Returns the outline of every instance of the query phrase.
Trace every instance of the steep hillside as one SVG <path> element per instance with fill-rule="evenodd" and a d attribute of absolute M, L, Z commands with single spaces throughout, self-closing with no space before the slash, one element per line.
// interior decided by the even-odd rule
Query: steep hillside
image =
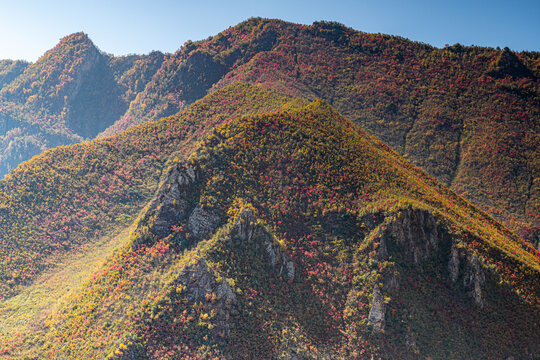
<path fill-rule="evenodd" d="M 506 358 L 533 358 L 539 356 L 538 337 L 540 254 L 515 235 L 319 100 L 306 106 L 246 85 L 238 85 L 213 93 L 175 117 L 147 123 L 115 137 L 65 149 L 107 146 L 99 157 L 112 156 L 118 151 L 110 145 L 132 140 L 135 133 L 150 135 L 185 129 L 186 122 L 204 118 L 230 120 L 211 131 L 156 138 L 178 151 L 167 165 L 158 189 L 135 223 L 133 232 L 118 243 L 120 247 L 60 309 L 25 332 L 5 336 L 4 358 L 111 359 L 331 359 Z M 259 110 L 280 112 L 236 117 L 257 103 Z M 72 187 L 81 180 L 73 175 L 67 176 Z M 195 149 L 196 139 L 205 140 Z M 3 326 L 13 326 L 8 317 Z M 121 220 L 110 223 L 121 228 Z M 0 312 L 9 315 L 10 307 Z M 35 158 L 34 167 L 43 160 Z"/>
<path fill-rule="evenodd" d="M 0 69 L 0 119 L 2 126 L 0 136 L 0 176 L 4 175 L 21 162 L 46 149 L 62 145 L 79 142 L 85 139 L 94 137 L 121 117 L 134 97 L 134 92 L 143 87 L 161 64 L 163 54 L 155 53 L 145 56 L 138 56 L 115 58 L 101 53 L 84 33 L 76 33 L 61 39 L 60 43 L 41 57 L 35 64 L 29 64 L 18 62 L 2 62 Z"/>
<path fill-rule="evenodd" d="M 441 49 L 393 36 L 363 33 L 336 23 L 318 22 L 310 26 L 298 25 L 277 20 L 251 19 L 206 40 L 186 43 L 176 54 L 168 55 L 153 79 L 137 97 L 121 120 L 103 133 L 107 135 L 124 130 L 135 124 L 173 114 L 209 91 L 240 80 L 271 87 L 284 93 L 309 99 L 323 98 L 347 117 L 387 143 L 394 149 L 534 243 L 538 242 L 540 216 L 538 212 L 538 175 L 539 77 L 540 57 L 536 52 L 514 53 L 507 49 L 503 50 L 456 45 Z"/>
<path fill-rule="evenodd" d="M 42 270 L 53 265 L 61 259 L 63 255 L 85 246 L 117 226 L 125 225 L 152 196 L 159 182 L 161 170 L 171 154 L 178 152 L 184 156 L 215 127 L 231 117 L 297 106 L 302 103 L 252 86 L 237 84 L 214 93 L 176 116 L 149 123 L 111 138 L 48 150 L 21 165 L 0 182 L 0 299 L 11 296 L 33 281 Z"/>

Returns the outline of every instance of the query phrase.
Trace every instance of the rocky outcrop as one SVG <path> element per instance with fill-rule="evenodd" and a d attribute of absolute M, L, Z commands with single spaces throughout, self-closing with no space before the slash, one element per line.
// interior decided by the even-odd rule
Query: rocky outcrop
<path fill-rule="evenodd" d="M 463 249 L 458 248 L 456 244 L 453 242 L 448 265 L 449 277 L 453 283 L 457 283 L 461 275 L 462 279 L 463 285 L 469 290 L 469 293 L 477 305 L 484 308 L 484 301 L 482 287 L 485 282 L 485 274 L 479 259 L 475 254 L 471 254 Z"/>
<path fill-rule="evenodd" d="M 431 211 L 407 208 L 409 209 L 402 209 L 387 217 L 386 221 L 371 234 L 376 261 L 385 261 L 396 255 L 403 261 L 405 265 L 421 266 L 422 262 L 435 257 L 441 258 L 446 267 L 449 279 L 454 283 L 461 283 L 478 306 L 483 308 L 485 303 L 482 287 L 485 283 L 485 274 L 479 258 L 471 252 L 457 246 L 457 239 L 447 234 L 437 222 Z M 373 304 L 369 313 L 368 320 L 376 332 L 384 329 L 384 294 L 389 294 L 399 289 L 399 278 L 394 271 L 388 270 L 382 275 L 381 282 L 382 286 L 376 285 L 373 291 Z M 394 250 L 395 254 L 390 253 L 390 244 Z"/>
<path fill-rule="evenodd" d="M 195 208 L 190 215 L 187 224 L 187 230 L 191 237 L 197 240 L 201 240 L 207 237 L 214 232 L 219 222 L 219 217 L 212 212 L 204 209 L 199 204 Z"/>
<path fill-rule="evenodd" d="M 438 251 L 440 243 L 442 239 L 435 219 L 430 211 L 424 210 L 408 209 L 401 209 L 386 226 L 385 236 L 392 236 L 412 262 L 417 265 L 422 261 L 430 257 Z M 386 249 L 386 244 L 384 244 L 384 249 Z"/>
<path fill-rule="evenodd" d="M 177 282 L 182 285 L 182 295 L 187 299 L 190 304 L 201 304 L 205 311 L 215 315 L 209 320 L 214 325 L 212 329 L 212 336 L 216 339 L 229 337 L 231 329 L 230 320 L 231 310 L 237 305 L 237 299 L 233 289 L 224 278 L 219 281 L 203 259 L 198 259 L 195 263 L 186 267 L 178 277 Z"/>
<path fill-rule="evenodd" d="M 151 228 L 151 232 L 158 237 L 164 237 L 170 233 L 171 227 L 187 217 L 189 210 L 189 204 L 187 200 L 188 196 L 192 191 L 197 178 L 196 170 L 192 167 L 185 164 L 181 164 L 172 168 L 159 189 L 158 194 L 150 207 L 155 209 L 155 219 Z"/>
<path fill-rule="evenodd" d="M 241 240 L 250 241 L 255 238 L 259 238 L 262 239 L 262 244 L 257 244 L 257 246 L 262 246 L 265 250 L 269 263 L 274 270 L 280 275 L 284 275 L 289 281 L 293 281 L 295 276 L 295 268 L 294 264 L 285 254 L 281 249 L 278 243 L 274 242 L 271 236 L 264 231 L 263 227 L 257 224 L 254 212 L 250 208 L 245 208 L 240 213 L 233 227 L 231 234 L 231 238 L 237 237 Z"/>
<path fill-rule="evenodd" d="M 295 267 L 293 262 L 289 260 L 281 250 L 278 244 L 274 243 L 271 239 L 265 239 L 264 244 L 265 249 L 270 263 L 273 269 L 279 269 L 278 271 L 279 275 L 285 275 L 289 281 L 293 281 L 295 276 Z"/>
<path fill-rule="evenodd" d="M 147 227 L 150 233 L 156 238 L 163 238 L 175 232 L 173 243 L 180 248 L 186 248 L 212 235 L 220 223 L 220 217 L 212 211 L 204 209 L 199 202 L 198 187 L 200 175 L 196 167 L 183 162 L 171 168 L 159 189 L 157 195 L 150 205 L 137 229 Z M 140 235 L 137 244 L 147 241 L 147 237 Z"/>
<path fill-rule="evenodd" d="M 374 238 L 377 243 L 377 260 L 385 260 L 389 257 L 387 242 L 391 239 L 397 243 L 400 249 L 400 253 L 407 259 L 416 265 L 434 256 L 447 256 L 441 253 L 443 243 L 451 242 L 451 249 L 447 259 L 448 276 L 454 284 L 461 277 L 463 282 L 463 286 L 470 290 L 470 295 L 481 308 L 485 305 L 482 295 L 482 287 L 485 282 L 485 275 L 481 264 L 477 256 L 462 248 L 457 248 L 456 239 L 449 236 L 444 236 L 443 232 L 430 210 L 409 209 L 401 209 L 391 217 L 391 221 L 387 221 L 385 226 L 378 229 Z M 389 284 L 385 280 L 385 289 Z"/>
<path fill-rule="evenodd" d="M 373 300 L 371 308 L 368 317 L 368 321 L 370 325 L 372 325 L 374 331 L 380 331 L 384 329 L 385 323 L 385 317 L 386 305 L 384 301 L 384 297 L 378 284 L 376 284 L 373 291 Z"/>

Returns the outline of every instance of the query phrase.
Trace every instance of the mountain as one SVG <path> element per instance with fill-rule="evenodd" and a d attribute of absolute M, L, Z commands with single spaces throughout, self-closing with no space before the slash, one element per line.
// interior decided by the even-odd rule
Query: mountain
<path fill-rule="evenodd" d="M 21 165 L 0 182 L 1 277 L 0 324 L 0 358 L 13 359 L 180 359 L 230 359 L 471 358 L 538 358 L 540 261 L 538 252 L 512 232 L 346 118 L 322 100 L 309 101 L 279 95 L 260 86 L 238 83 L 216 90 L 175 115 L 144 123 L 112 137 L 49 150 Z"/>
<path fill-rule="evenodd" d="M 265 112 L 294 106 L 297 102 L 246 84 L 237 84 L 210 95 L 177 116 L 148 123 L 111 138 L 48 150 L 26 162 L 11 172 L 0 184 L 0 237 L 2 249 L 0 256 L 1 270 L 0 297 L 9 297 L 29 283 L 47 267 L 59 262 L 65 254 L 78 249 L 97 237 L 103 236 L 113 228 L 126 223 L 148 202 L 158 186 L 162 169 L 172 154 L 179 153 L 187 156 L 194 147 L 215 126 L 230 118 L 245 114 Z"/>
<path fill-rule="evenodd" d="M 0 141 L 0 175 L 4 175 L 21 162 L 48 148 L 74 143 L 94 137 L 121 117 L 134 97 L 134 93 L 146 83 L 160 65 L 162 54 L 154 53 L 147 56 L 132 56 L 117 58 L 104 54 L 96 48 L 85 33 L 76 33 L 61 39 L 60 43 L 41 57 L 35 64 L 29 64 L 18 62 L 2 62 L 0 70 L 0 122 L 3 126 Z"/>
<path fill-rule="evenodd" d="M 113 57 L 99 52 L 84 33 L 74 34 L 63 39 L 59 45 L 0 91 L 0 119 L 5 128 L 0 145 L 0 175 L 45 149 L 90 138 L 109 136 L 146 121 L 172 115 L 210 92 L 237 81 L 259 84 L 291 96 L 312 100 L 322 98 L 351 120 L 388 144 L 394 149 L 534 244 L 538 244 L 540 216 L 538 209 L 538 138 L 540 57 L 537 52 L 521 52 L 455 45 L 441 49 L 395 36 L 363 33 L 333 22 L 317 22 L 309 26 L 268 19 L 252 18 L 203 41 L 188 42 L 173 54 L 152 53 L 146 56 Z"/>

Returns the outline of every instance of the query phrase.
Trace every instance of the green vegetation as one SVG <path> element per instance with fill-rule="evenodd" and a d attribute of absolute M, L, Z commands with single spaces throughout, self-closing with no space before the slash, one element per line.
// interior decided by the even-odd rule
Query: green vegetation
<path fill-rule="evenodd" d="M 137 93 L 143 88 L 160 66 L 164 55 L 156 52 L 145 56 L 130 56 L 117 58 L 101 53 L 84 33 L 76 33 L 62 39 L 57 46 L 46 53 L 34 65 L 21 62 L 1 61 L 0 67 L 0 176 L 3 176 L 20 163 L 48 148 L 80 142 L 88 138 L 92 138 L 121 117 Z"/>
<path fill-rule="evenodd" d="M 21 164 L 0 181 L 0 359 L 314 359 L 318 358 L 365 359 L 534 358 L 540 356 L 540 254 L 531 243 L 538 242 L 538 134 L 540 61 L 539 54 L 456 45 L 438 49 L 398 37 L 362 33 L 331 22 L 297 25 L 276 20 L 251 19 L 206 40 L 186 43 L 177 53 L 114 57 L 100 52 L 82 32 L 67 37 L 34 64 L 0 61 L 0 176 L 33 154 L 40 154 Z"/>

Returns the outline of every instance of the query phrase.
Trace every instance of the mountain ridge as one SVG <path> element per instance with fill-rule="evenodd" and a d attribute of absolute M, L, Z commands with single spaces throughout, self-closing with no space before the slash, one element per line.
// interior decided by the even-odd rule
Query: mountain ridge
<path fill-rule="evenodd" d="M 17 106 L 4 104 L 5 129 L 0 166 L 6 174 L 19 161 L 50 147 L 81 141 L 81 134 L 104 136 L 126 129 L 135 124 L 175 113 L 207 93 L 239 80 L 274 88 L 286 94 L 307 99 L 323 98 L 345 115 L 447 184 L 534 244 L 538 243 L 540 216 L 537 211 L 538 145 L 538 84 L 540 60 L 536 52 L 513 53 L 509 50 L 453 45 L 441 49 L 395 36 L 363 33 L 334 22 L 316 22 L 312 25 L 298 25 L 278 20 L 251 18 L 206 40 L 185 43 L 175 54 L 155 53 L 138 57 L 108 58 L 111 75 L 119 85 L 105 87 L 118 92 L 91 106 L 100 110 L 104 104 L 118 102 L 119 107 L 111 106 L 112 112 L 99 110 L 107 116 L 86 116 L 101 121 L 100 126 L 73 116 L 76 135 L 61 136 L 63 125 L 41 135 L 42 128 L 17 126 Z M 64 107 L 65 119 L 79 112 L 81 104 Z M 107 121 L 114 122 L 111 128 L 102 129 Z M 90 93 L 98 88 L 89 84 Z M 96 128 L 90 134 L 86 127 Z"/>
<path fill-rule="evenodd" d="M 237 81 L 259 83 L 287 94 L 308 99 L 324 98 L 344 114 L 443 181 L 536 244 L 538 240 L 539 215 L 535 208 L 537 188 L 533 180 L 538 177 L 537 154 L 538 114 L 538 54 L 525 52 L 510 56 L 510 51 L 457 45 L 440 49 L 394 36 L 362 33 L 333 22 L 318 22 L 308 26 L 267 19 L 251 19 L 206 40 L 187 44 L 167 60 L 147 89 L 140 94 L 118 125 L 123 129 L 142 121 L 177 111 L 190 102 L 190 98 L 184 98 L 181 77 L 193 72 L 205 74 L 204 67 L 197 68 L 190 54 L 202 56 L 231 70 L 207 91 Z M 501 57 L 510 58 L 520 71 L 500 70 Z M 253 54 L 253 48 L 262 50 Z M 485 143 L 495 144 L 486 148 Z"/>

